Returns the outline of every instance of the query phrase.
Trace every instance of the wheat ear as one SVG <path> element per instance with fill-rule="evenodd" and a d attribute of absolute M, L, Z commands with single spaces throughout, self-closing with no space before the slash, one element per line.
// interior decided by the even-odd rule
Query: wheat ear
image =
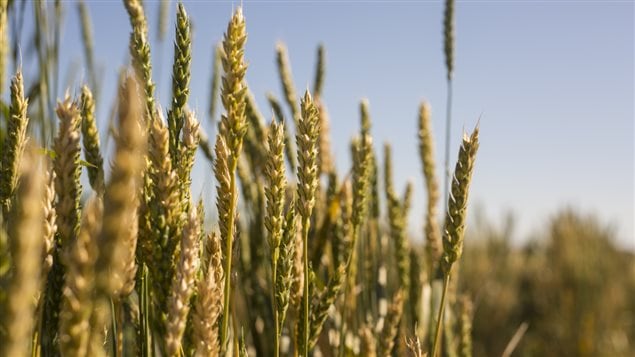
<path fill-rule="evenodd" d="M 220 239 L 216 234 L 212 234 L 208 238 L 206 245 L 206 250 L 209 257 L 209 261 L 198 284 L 198 298 L 196 302 L 193 319 L 195 356 L 208 356 L 212 357 L 220 355 L 221 349 L 219 338 L 219 332 L 217 327 L 222 310 L 222 293 L 224 276 L 222 262 L 222 251 Z"/>
<path fill-rule="evenodd" d="M 103 195 L 104 183 L 103 160 L 100 149 L 100 145 L 99 134 L 95 117 L 95 103 L 92 92 L 87 86 L 83 86 L 82 89 L 80 105 L 82 118 L 81 126 L 84 152 L 85 157 L 87 162 L 92 165 L 87 168 L 90 185 L 98 194 Z"/>
<path fill-rule="evenodd" d="M 448 209 L 445 220 L 443 240 L 443 254 L 440 261 L 440 266 L 444 276 L 443 290 L 438 315 L 434 342 L 431 357 L 436 357 L 437 352 L 440 341 L 440 335 L 447 292 L 450 281 L 452 266 L 460 257 L 462 253 L 465 228 L 465 223 L 467 215 L 467 204 L 469 187 L 474 167 L 474 163 L 479 145 L 478 135 L 479 131 L 477 127 L 471 135 L 464 134 L 461 146 L 459 150 L 458 160 L 455 169 L 454 178 L 452 182 L 452 192 L 448 199 Z"/>
<path fill-rule="evenodd" d="M 54 146 L 56 154 L 54 162 L 54 168 L 56 177 L 55 188 L 59 198 L 56 207 L 58 232 L 60 236 L 61 245 L 65 250 L 68 243 L 75 239 L 79 228 L 81 187 L 79 183 L 81 168 L 79 164 L 80 148 L 80 129 L 81 117 L 77 105 L 67 96 L 63 102 L 58 103 L 56 111 L 60 121 L 58 135 L 55 139 Z"/>
<path fill-rule="evenodd" d="M 274 114 L 278 121 L 284 124 L 284 130 L 285 152 L 287 162 L 290 168 L 291 173 L 295 173 L 297 162 L 295 144 L 292 139 L 288 124 L 286 122 L 283 110 L 281 105 L 278 99 L 271 93 L 267 93 L 267 99 L 269 103 Z"/>
<path fill-rule="evenodd" d="M 410 281 L 409 245 L 406 235 L 406 230 L 407 220 L 405 212 L 395 191 L 392 182 L 392 158 L 390 145 L 387 142 L 384 147 L 384 161 L 385 167 L 384 171 L 385 179 L 385 185 L 387 204 L 387 210 L 389 219 L 390 231 L 390 235 L 393 241 L 395 250 L 395 261 L 396 259 L 400 286 L 404 293 L 408 292 Z"/>
<path fill-rule="evenodd" d="M 29 120 L 27 116 L 28 99 L 25 99 L 22 73 L 19 70 L 11 82 L 11 102 L 9 110 L 9 117 L 7 118 L 6 137 L 2 145 L 2 164 L 0 174 L 0 203 L 4 216 L 8 217 L 12 199 L 18 184 L 19 167 L 26 143 L 27 139 L 26 133 Z"/>
<path fill-rule="evenodd" d="M 299 336 L 300 339 L 298 344 L 302 355 L 308 355 L 309 325 L 309 304 L 310 296 L 308 274 L 309 269 L 308 262 L 308 239 L 311 215 L 315 204 L 315 196 L 318 184 L 317 161 L 317 142 L 319 134 L 319 114 L 317 109 L 310 94 L 307 89 L 303 98 L 301 105 L 301 114 L 297 129 L 296 141 L 298 150 L 298 169 L 297 174 L 298 184 L 297 188 L 298 194 L 296 205 L 297 212 L 301 218 L 304 270 L 303 311 L 305 316 L 302 316 L 304 329 L 304 336 Z"/>
<path fill-rule="evenodd" d="M 280 313 L 276 303 L 276 298 L 278 294 L 276 290 L 278 285 L 277 280 L 278 276 L 277 269 L 277 264 L 280 254 L 279 250 L 283 235 L 284 213 L 284 199 L 286 187 L 286 176 L 284 164 L 284 153 L 283 124 L 278 124 L 274 118 L 271 123 L 269 128 L 267 161 L 265 167 L 265 176 L 267 179 L 267 184 L 265 188 L 266 206 L 266 210 L 264 220 L 264 224 L 268 232 L 272 271 L 273 303 L 275 336 L 274 345 L 274 355 L 277 357 L 279 354 L 280 322 Z"/>
<path fill-rule="evenodd" d="M 472 357 L 472 332 L 473 306 L 470 298 L 466 296 L 462 296 L 459 302 L 460 309 L 461 313 L 458 322 L 458 328 L 460 335 L 458 351 L 459 357 Z"/>
<path fill-rule="evenodd" d="M 430 107 L 428 103 L 422 102 L 419 107 L 418 125 L 419 149 L 420 159 L 422 164 L 428 198 L 424 229 L 426 242 L 426 259 L 430 276 L 432 277 L 437 267 L 442 250 L 440 229 L 437 222 L 437 207 L 440 196 L 437 177 L 435 173 L 436 167 L 434 156 L 434 142 L 432 133 Z"/>
<path fill-rule="evenodd" d="M 4 93 L 5 78 L 5 74 L 7 61 L 7 57 L 9 49 L 9 30 L 7 18 L 8 6 L 8 0 L 0 0 L 0 96 Z"/>
<path fill-rule="evenodd" d="M 298 96 L 293 82 L 293 78 L 288 56 L 288 52 L 286 46 L 281 42 L 276 43 L 276 61 L 282 88 L 284 94 L 285 100 L 291 111 L 294 124 L 297 130 L 301 114 L 301 109 L 298 103 Z"/>
<path fill-rule="evenodd" d="M 184 111 L 188 100 L 189 92 L 191 54 L 191 24 L 183 4 L 179 2 L 177 8 L 175 30 L 174 57 L 172 75 L 172 98 L 171 107 L 169 111 L 167 117 L 170 141 L 170 154 L 173 163 L 180 163 L 180 156 L 181 144 L 179 140 L 185 119 L 185 115 Z"/>
<path fill-rule="evenodd" d="M 93 197 L 87 205 L 78 236 L 66 257 L 67 265 L 60 316 L 60 349 L 63 355 L 76 356 L 86 356 L 90 334 L 89 321 L 93 307 L 94 270 L 97 253 L 96 239 L 101 228 L 101 218 L 102 210 L 100 198 Z"/>
<path fill-rule="evenodd" d="M 192 294 L 199 262 L 199 256 L 198 251 L 199 243 L 200 227 L 198 219 L 196 215 L 196 210 L 191 210 L 182 232 L 181 246 L 179 262 L 172 283 L 171 294 L 168 299 L 168 310 L 166 326 L 166 349 L 169 356 L 178 356 L 181 348 L 181 340 L 186 327 L 187 317 L 190 307 L 189 301 Z"/>
<path fill-rule="evenodd" d="M 143 83 L 143 87 L 145 92 L 145 102 L 146 106 L 145 115 L 149 118 L 153 118 L 155 105 L 154 98 L 155 83 L 152 80 L 152 67 L 150 47 L 148 36 L 147 22 L 142 5 L 141 0 L 124 0 L 124 4 L 129 15 L 132 30 L 129 47 L 133 66 L 141 83 Z"/>
<path fill-rule="evenodd" d="M 325 48 L 323 44 L 319 44 L 317 49 L 317 53 L 316 58 L 317 58 L 316 65 L 314 83 L 313 93 L 316 98 L 321 98 L 323 88 L 324 84 L 324 79 L 326 71 L 326 52 Z"/>
<path fill-rule="evenodd" d="M 403 310 L 404 302 L 401 290 L 393 296 L 393 300 L 388 308 L 388 310 L 379 341 L 380 347 L 380 355 L 387 357 L 392 355 L 392 351 L 394 347 L 395 339 L 398 332 Z"/>
<path fill-rule="evenodd" d="M 151 231 L 154 239 L 148 238 L 140 241 L 141 250 L 145 253 L 143 259 L 148 267 L 152 283 L 152 291 L 156 301 L 156 305 L 160 312 L 156 315 L 160 317 L 159 328 L 163 333 L 164 320 L 166 312 L 167 299 L 171 286 L 176 264 L 176 253 L 180 239 L 181 204 L 178 177 L 169 154 L 169 134 L 160 111 L 157 111 L 157 119 L 150 123 L 149 148 L 149 157 L 151 165 L 149 176 L 153 184 L 151 189 L 152 195 L 150 202 L 150 213 Z"/>
<path fill-rule="evenodd" d="M 225 246 L 225 272 L 228 277 L 225 281 L 222 322 L 221 329 L 221 343 L 224 347 L 227 341 L 231 306 L 231 284 L 233 244 L 237 211 L 237 192 L 235 172 L 242 147 L 243 139 L 246 132 L 245 95 L 244 79 L 247 68 L 244 58 L 244 48 L 247 37 L 245 22 L 241 7 L 238 7 L 228 25 L 223 42 L 223 68 L 225 73 L 221 93 L 222 100 L 226 113 L 221 119 L 219 134 L 217 141 L 217 152 L 215 172 L 220 185 L 218 204 L 219 220 L 221 224 L 221 236 Z M 229 186 L 219 181 L 228 179 Z M 221 199 L 219 195 L 225 195 L 226 199 Z M 226 157 L 220 158 L 218 153 Z"/>
<path fill-rule="evenodd" d="M 142 113 L 137 81 L 129 75 L 124 81 L 119 91 L 118 134 L 115 139 L 116 146 L 112 166 L 112 172 L 110 180 L 105 190 L 104 199 L 103 227 L 98 240 L 100 254 L 97 263 L 96 280 L 101 294 L 113 298 L 127 295 L 132 289 L 134 282 L 135 263 L 134 256 L 136 244 L 136 230 L 138 199 L 142 182 L 142 177 L 145 166 L 143 157 L 145 149 L 145 141 L 141 131 L 141 123 Z"/>
<path fill-rule="evenodd" d="M 216 116 L 217 104 L 218 103 L 220 86 L 222 70 L 222 62 L 223 50 L 221 44 L 217 44 L 214 48 L 214 54 L 212 64 L 213 71 L 210 86 L 210 92 L 209 113 L 210 119 L 213 125 Z"/>
<path fill-rule="evenodd" d="M 18 198 L 11 214 L 8 235 L 8 244 L 13 265 L 13 269 L 9 283 L 5 308 L 2 312 L 4 333 L 0 341 L 0 351 L 2 356 L 26 356 L 33 327 L 35 307 L 33 297 L 37 295 L 40 286 L 42 237 L 42 231 L 43 211 L 41 202 L 45 185 L 44 178 L 41 167 L 34 157 L 35 153 L 26 153 L 19 168 L 20 181 L 16 192 Z"/>

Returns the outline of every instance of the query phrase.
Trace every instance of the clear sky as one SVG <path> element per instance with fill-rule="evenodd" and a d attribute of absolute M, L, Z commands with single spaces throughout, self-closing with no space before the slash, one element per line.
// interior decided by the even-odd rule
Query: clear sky
<path fill-rule="evenodd" d="M 587 213 L 594 213 L 615 227 L 620 243 L 635 249 L 634 226 L 634 3 L 630 1 L 456 1 L 456 68 L 451 160 L 455 161 L 462 128 L 472 129 L 481 115 L 481 141 L 470 199 L 496 221 L 507 211 L 514 211 L 518 225 L 514 239 L 521 241 L 544 228 L 545 220 L 560 208 L 571 206 Z M 264 95 L 269 90 L 282 97 L 275 64 L 275 44 L 279 39 L 288 45 L 296 86 L 300 92 L 312 85 L 316 45 L 323 41 L 327 49 L 327 70 L 324 95 L 330 113 L 332 139 L 340 173 L 349 168 L 348 141 L 358 129 L 358 104 L 361 98 L 369 98 L 376 147 L 380 154 L 384 140 L 393 144 L 395 184 L 402 188 L 408 178 L 414 180 L 416 197 L 410 219 L 412 232 L 420 231 L 425 195 L 416 140 L 416 114 L 419 101 L 425 97 L 432 105 L 438 164 L 443 162 L 444 116 L 446 86 L 442 50 L 442 1 L 280 1 L 243 1 L 248 33 L 246 56 L 249 63 L 248 80 L 264 114 L 270 114 Z M 193 20 L 194 34 L 190 107 L 197 109 L 207 131 L 212 131 L 207 114 L 213 45 L 220 40 L 236 1 L 185 1 L 186 8 Z M 104 128 L 119 68 L 126 63 L 130 25 L 121 1 L 88 1 L 93 27 L 97 62 L 104 71 L 100 116 Z M 154 76 L 162 103 L 166 108 L 170 92 L 174 11 L 176 2 L 171 3 L 168 39 L 162 45 L 156 39 L 159 2 L 145 0 L 153 44 Z M 65 14 L 60 71 L 74 89 L 84 76 L 79 20 L 75 3 L 64 2 Z M 195 194 L 203 189 L 211 205 L 212 172 L 200 156 L 195 171 Z M 27 15 L 23 38 L 28 38 L 34 21 Z"/>

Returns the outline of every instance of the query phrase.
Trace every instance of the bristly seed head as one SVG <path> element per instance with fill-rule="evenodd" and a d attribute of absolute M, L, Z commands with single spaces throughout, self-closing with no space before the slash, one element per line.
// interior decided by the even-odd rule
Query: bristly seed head
<path fill-rule="evenodd" d="M 446 276 L 450 272 L 452 265 L 461 257 L 463 246 L 463 241 L 465 230 L 465 224 L 467 213 L 467 207 L 468 193 L 479 143 L 478 137 L 479 131 L 478 126 L 470 136 L 464 133 L 452 182 L 450 198 L 448 196 L 448 211 L 446 215 L 443 239 L 443 247 L 444 251 L 441 260 L 441 267 Z"/>

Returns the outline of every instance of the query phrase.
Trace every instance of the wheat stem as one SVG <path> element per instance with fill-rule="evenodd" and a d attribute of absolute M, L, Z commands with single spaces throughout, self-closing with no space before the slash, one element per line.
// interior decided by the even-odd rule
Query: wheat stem
<path fill-rule="evenodd" d="M 450 275 L 448 272 L 444 277 L 443 283 L 443 287 L 440 305 L 437 317 L 437 320 L 434 334 L 434 338 L 431 357 L 437 357 L 438 348 L 440 344 L 441 334 L 441 328 L 443 321 L 444 312 L 446 301 L 446 297 L 450 280 Z"/>
<path fill-rule="evenodd" d="M 222 189 L 218 195 L 226 195 L 230 199 L 218 199 L 219 204 L 219 217 L 222 224 L 221 235 L 226 245 L 225 254 L 225 272 L 227 276 L 225 280 L 223 311 L 221 330 L 221 346 L 226 346 L 230 318 L 232 259 L 233 242 L 235 233 L 235 223 L 237 212 L 237 190 L 235 173 L 242 148 L 243 139 L 246 133 L 245 96 L 244 78 L 247 66 L 244 60 L 244 46 L 247 38 L 244 18 L 241 7 L 238 7 L 228 25 L 223 42 L 223 67 L 225 74 L 222 89 L 222 101 L 227 113 L 222 116 L 217 144 L 217 158 L 216 176 L 229 181 L 229 186 L 221 183 Z M 226 156 L 226 158 L 218 158 L 219 153 Z"/>

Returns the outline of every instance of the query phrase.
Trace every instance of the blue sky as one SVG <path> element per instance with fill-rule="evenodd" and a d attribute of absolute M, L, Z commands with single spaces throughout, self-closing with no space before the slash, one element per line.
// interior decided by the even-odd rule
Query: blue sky
<path fill-rule="evenodd" d="M 633 1 L 458 1 L 456 12 L 456 51 L 451 161 L 455 161 L 462 128 L 472 129 L 481 115 L 481 140 L 470 200 L 495 221 L 511 210 L 519 223 L 514 238 L 519 242 L 544 229 L 545 220 L 559 209 L 570 205 L 583 212 L 596 214 L 615 228 L 621 244 L 635 249 L 634 222 L 634 7 Z M 441 37 L 442 1 L 243 1 L 248 33 L 246 54 L 249 64 L 247 78 L 264 114 L 270 113 L 264 94 L 269 90 L 282 97 L 275 64 L 275 43 L 280 40 L 288 45 L 296 87 L 301 91 L 312 84 L 316 46 L 320 41 L 327 47 L 327 71 L 324 94 L 331 118 L 332 139 L 340 173 L 349 168 L 348 142 L 358 129 L 358 104 L 361 98 L 369 99 L 373 123 L 373 133 L 377 151 L 386 140 L 393 144 L 395 184 L 402 187 L 409 178 L 415 183 L 415 200 L 410 218 L 412 233 L 419 233 L 425 199 L 416 139 L 416 117 L 418 102 L 424 98 L 432 104 L 438 163 L 443 161 L 444 116 L 446 86 Z M 207 132 L 212 130 L 207 114 L 213 46 L 222 36 L 236 1 L 185 1 L 194 25 L 194 36 L 190 106 L 197 110 Z M 124 7 L 120 1 L 87 1 L 92 18 L 97 62 L 104 71 L 100 116 L 103 126 L 115 88 L 117 72 L 126 61 L 130 27 Z M 156 39 L 159 2 L 145 1 L 152 37 L 155 79 L 164 108 L 169 99 L 175 2 L 170 5 L 170 24 L 167 41 L 161 44 Z M 64 2 L 65 16 L 61 54 L 61 78 L 71 78 L 70 88 L 76 88 L 84 76 L 79 22 L 75 3 Z M 195 174 L 195 192 L 205 191 L 206 201 L 212 204 L 212 174 L 203 158 L 199 157 Z M 32 18 L 27 16 L 25 29 L 32 29 Z"/>

